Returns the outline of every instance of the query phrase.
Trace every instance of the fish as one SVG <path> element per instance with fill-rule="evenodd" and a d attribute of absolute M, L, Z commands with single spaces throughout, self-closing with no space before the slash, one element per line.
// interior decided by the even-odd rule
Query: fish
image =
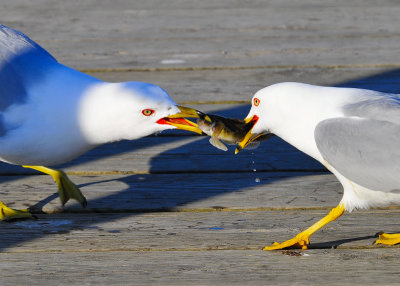
<path fill-rule="evenodd" d="M 209 140 L 210 144 L 219 149 L 225 151 L 229 150 L 228 149 L 225 144 L 236 145 L 240 143 L 253 126 L 255 122 L 245 123 L 245 121 L 233 118 L 226 118 L 221 116 L 215 115 L 207 114 L 197 111 L 199 117 L 196 122 L 198 126 L 203 132 L 205 135 L 212 136 Z M 260 143 L 260 141 L 268 139 L 271 135 L 269 134 L 264 134 L 261 136 L 257 136 L 257 138 L 253 138 L 250 143 L 247 147 L 247 149 L 253 149 L 257 148 Z"/>

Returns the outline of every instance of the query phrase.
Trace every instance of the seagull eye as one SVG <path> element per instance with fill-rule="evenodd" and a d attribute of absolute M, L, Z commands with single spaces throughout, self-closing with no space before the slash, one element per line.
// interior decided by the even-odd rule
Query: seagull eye
<path fill-rule="evenodd" d="M 253 103 L 254 101 L 254 106 L 259 106 L 260 102 L 261 101 L 257 98 L 254 98 Z"/>
<path fill-rule="evenodd" d="M 155 111 L 151 109 L 144 109 L 143 111 L 142 109 L 142 114 L 146 116 L 149 116 L 155 113 Z"/>

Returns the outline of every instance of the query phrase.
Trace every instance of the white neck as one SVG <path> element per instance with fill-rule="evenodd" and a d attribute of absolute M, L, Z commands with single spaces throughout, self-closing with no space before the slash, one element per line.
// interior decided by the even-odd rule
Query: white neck
<path fill-rule="evenodd" d="M 276 91 L 268 91 L 268 95 L 262 98 L 267 101 L 264 105 L 263 115 L 267 118 L 263 121 L 267 122 L 270 131 L 305 153 L 319 161 L 322 162 L 322 157 L 316 145 L 314 134 L 315 129 L 318 123 L 329 118 L 343 116 L 343 113 L 339 112 L 337 106 L 341 106 L 347 97 L 342 96 L 337 92 L 337 88 L 321 87 L 295 83 L 286 83 L 277 85 Z"/>

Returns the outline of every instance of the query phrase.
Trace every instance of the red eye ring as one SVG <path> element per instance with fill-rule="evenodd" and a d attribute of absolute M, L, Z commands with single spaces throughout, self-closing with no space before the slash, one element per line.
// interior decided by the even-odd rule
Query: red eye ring
<path fill-rule="evenodd" d="M 260 102 L 261 101 L 257 98 L 254 98 L 253 102 L 254 104 L 254 106 L 259 106 Z"/>
<path fill-rule="evenodd" d="M 144 109 L 143 111 L 142 109 L 142 114 L 146 116 L 149 116 L 155 113 L 155 111 L 151 109 Z"/>

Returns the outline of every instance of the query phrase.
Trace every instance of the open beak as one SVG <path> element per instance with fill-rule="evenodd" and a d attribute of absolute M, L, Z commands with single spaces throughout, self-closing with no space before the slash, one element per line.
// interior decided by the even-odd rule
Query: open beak
<path fill-rule="evenodd" d="M 242 150 L 251 143 L 251 142 L 264 135 L 264 133 L 254 134 L 252 133 L 252 129 L 259 119 L 260 118 L 256 115 L 253 116 L 248 118 L 245 118 L 244 120 L 246 124 L 252 124 L 252 127 L 245 136 L 239 143 L 235 151 L 235 155 L 236 154 Z"/>
<path fill-rule="evenodd" d="M 167 117 L 162 118 L 157 121 L 158 124 L 166 124 L 174 126 L 178 129 L 186 130 L 200 134 L 202 134 L 202 130 L 199 128 L 197 124 L 186 119 L 184 118 L 199 118 L 202 113 L 201 112 L 194 109 L 182 106 L 177 106 L 180 111 L 179 113 L 174 114 L 170 115 Z"/>

